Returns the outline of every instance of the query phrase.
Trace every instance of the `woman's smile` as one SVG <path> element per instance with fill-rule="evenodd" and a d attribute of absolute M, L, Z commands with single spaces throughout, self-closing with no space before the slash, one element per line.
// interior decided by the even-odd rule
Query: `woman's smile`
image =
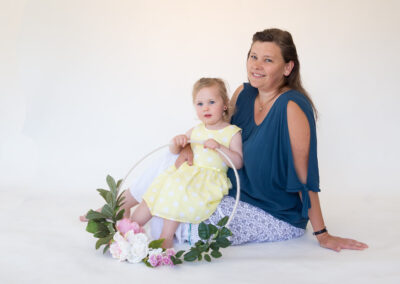
<path fill-rule="evenodd" d="M 255 78 L 261 78 L 265 77 L 265 75 L 258 73 L 256 73 L 252 72 L 251 75 Z"/>

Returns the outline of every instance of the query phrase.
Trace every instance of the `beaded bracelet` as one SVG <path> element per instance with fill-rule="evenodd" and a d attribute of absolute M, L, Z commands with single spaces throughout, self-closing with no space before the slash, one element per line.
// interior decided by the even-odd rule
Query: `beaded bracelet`
<path fill-rule="evenodd" d="M 326 232 L 328 232 L 326 228 L 325 226 L 325 228 L 319 231 L 313 232 L 313 235 L 316 236 L 320 234 L 322 234 Z"/>

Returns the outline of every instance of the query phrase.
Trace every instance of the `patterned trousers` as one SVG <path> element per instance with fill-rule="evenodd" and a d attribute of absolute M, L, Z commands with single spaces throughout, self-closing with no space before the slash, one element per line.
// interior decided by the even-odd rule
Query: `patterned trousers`
<path fill-rule="evenodd" d="M 231 239 L 233 245 L 237 245 L 254 242 L 271 242 L 288 240 L 300 237 L 304 234 L 305 230 L 291 225 L 272 216 L 261 209 L 244 202 L 240 201 L 235 214 L 228 228 L 232 231 L 233 235 Z M 235 203 L 235 199 L 229 196 L 225 196 L 215 212 L 206 223 L 216 224 L 222 217 L 230 215 L 233 209 Z M 199 239 L 198 234 L 198 225 L 194 224 L 184 224 L 189 233 L 188 234 L 189 238 L 184 240 L 193 244 Z"/>

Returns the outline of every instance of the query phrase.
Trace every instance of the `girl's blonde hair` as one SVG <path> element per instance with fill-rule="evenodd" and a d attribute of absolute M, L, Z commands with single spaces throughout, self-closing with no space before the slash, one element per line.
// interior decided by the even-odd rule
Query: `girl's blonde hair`
<path fill-rule="evenodd" d="M 230 106 L 229 101 L 230 101 L 227 93 L 227 89 L 225 84 L 223 80 L 219 78 L 201 78 L 194 84 L 192 94 L 193 103 L 195 102 L 196 96 L 199 91 L 204 88 L 209 87 L 216 86 L 218 89 L 218 93 L 222 99 L 224 104 L 227 109 L 223 111 L 225 112 L 224 113 L 223 117 L 224 121 L 230 122 L 231 114 L 232 116 L 233 111 Z"/>

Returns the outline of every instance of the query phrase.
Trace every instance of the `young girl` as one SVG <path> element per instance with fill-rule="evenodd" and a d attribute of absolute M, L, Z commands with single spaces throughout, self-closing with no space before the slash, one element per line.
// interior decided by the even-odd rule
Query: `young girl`
<path fill-rule="evenodd" d="M 154 180 L 143 196 L 143 200 L 130 218 L 142 226 L 154 216 L 158 216 L 164 219 L 162 231 L 160 237 L 164 239 L 163 248 L 172 247 L 174 234 L 180 222 L 199 223 L 209 218 L 216 209 L 223 196 L 227 194 L 231 184 L 226 174 L 228 161 L 214 149 L 219 149 L 229 157 L 237 169 L 242 168 L 242 148 L 241 129 L 228 123 L 229 119 L 229 101 L 225 85 L 221 79 L 213 78 L 202 78 L 194 84 L 193 93 L 193 101 L 198 118 L 203 122 L 189 130 L 186 134 L 175 136 L 172 141 L 170 148 L 171 153 L 178 154 L 189 141 L 204 141 L 204 145 L 194 142 L 190 143 L 194 154 L 194 162 L 192 167 L 185 163 L 177 169 L 173 166 L 169 167 Z"/>

